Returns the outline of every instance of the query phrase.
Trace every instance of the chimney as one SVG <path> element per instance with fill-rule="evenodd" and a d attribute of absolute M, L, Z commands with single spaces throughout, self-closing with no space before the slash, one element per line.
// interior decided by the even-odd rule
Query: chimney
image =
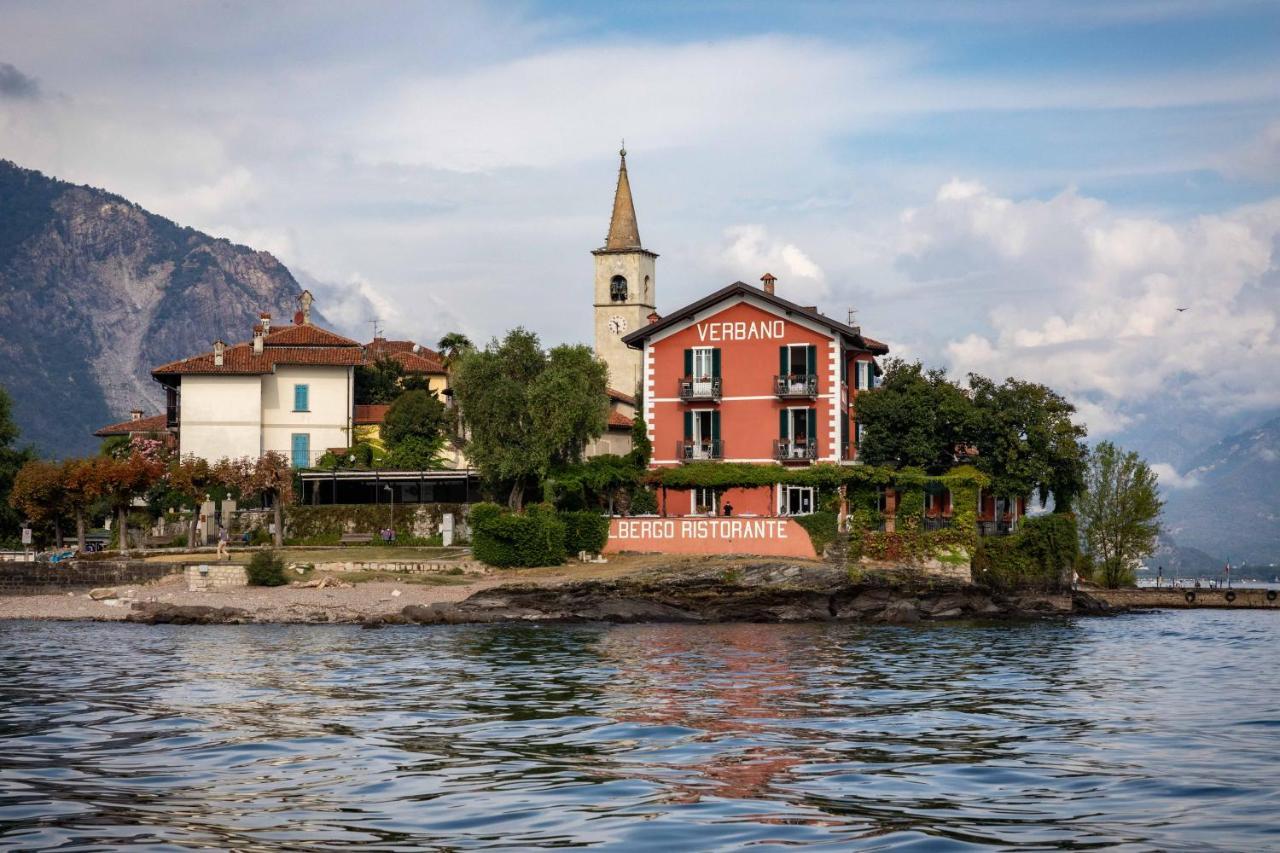
<path fill-rule="evenodd" d="M 263 352 L 264 344 L 264 331 L 261 325 L 254 327 L 252 341 L 254 354 L 260 354 Z"/>
<path fill-rule="evenodd" d="M 143 413 L 142 409 L 134 409 L 130 411 L 131 417 L 131 421 L 138 421 L 142 419 Z"/>
<path fill-rule="evenodd" d="M 298 296 L 298 303 L 302 320 L 302 324 L 311 324 L 311 306 L 313 302 L 313 296 L 309 290 L 305 290 Z"/>
<path fill-rule="evenodd" d="M 770 295 L 775 295 L 776 281 L 776 277 L 771 274 L 766 272 L 761 278 L 763 285 L 764 292 Z"/>
<path fill-rule="evenodd" d="M 271 314 L 268 312 L 262 312 L 260 315 L 260 325 L 264 335 L 270 333 L 270 328 Z"/>
<path fill-rule="evenodd" d="M 223 366 L 224 362 L 225 343 L 221 339 L 214 341 L 213 348 L 213 360 L 215 366 Z"/>
<path fill-rule="evenodd" d="M 655 324 L 661 320 L 661 315 L 655 311 L 646 316 L 650 324 Z"/>

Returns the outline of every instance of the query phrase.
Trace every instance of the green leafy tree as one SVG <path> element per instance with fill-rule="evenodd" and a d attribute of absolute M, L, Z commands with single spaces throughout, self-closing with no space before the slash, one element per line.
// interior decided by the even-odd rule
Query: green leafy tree
<path fill-rule="evenodd" d="M 17 540 L 22 521 L 21 514 L 11 503 L 9 499 L 14 480 L 22 466 L 36 457 L 30 448 L 21 448 L 17 446 L 19 431 L 11 416 L 12 408 L 11 399 L 4 388 L 0 386 L 0 542 L 13 542 Z"/>
<path fill-rule="evenodd" d="M 1060 395 L 1045 386 L 1009 378 L 999 385 L 984 377 L 971 373 L 969 378 L 977 420 L 974 444 L 978 451 L 976 467 L 992 479 L 992 493 L 1006 497 L 1019 497 L 1038 492 L 1043 501 L 1052 492 L 1057 512 L 1070 511 L 1071 503 L 1082 487 L 1087 448 L 1083 442 L 1087 430 L 1070 420 L 1076 409 Z"/>
<path fill-rule="evenodd" d="M 356 366 L 354 379 L 356 404 L 390 404 L 401 394 L 401 384 L 405 376 L 404 368 L 392 358 L 383 357 L 368 365 Z"/>
<path fill-rule="evenodd" d="M 887 361 L 882 382 L 878 387 L 859 392 L 856 399 L 858 423 L 864 428 L 863 438 L 858 450 L 860 459 L 869 464 L 896 467 L 918 467 L 934 474 L 942 473 L 954 466 L 958 458 L 975 440 L 978 418 L 970 395 L 947 378 L 944 370 L 925 370 L 919 362 L 910 363 L 897 359 Z"/>
<path fill-rule="evenodd" d="M 500 341 L 494 340 L 484 350 L 465 353 L 455 367 L 454 392 L 470 435 L 466 453 L 491 483 L 508 491 L 508 505 L 513 511 L 523 508 L 525 490 L 547 474 L 554 465 L 578 462 L 587 443 L 604 432 L 608 415 L 607 368 L 586 345 L 564 345 L 544 352 L 536 335 L 518 327 Z"/>
<path fill-rule="evenodd" d="M 381 430 L 382 437 L 388 448 L 392 450 L 399 444 L 409 438 L 417 438 L 432 442 L 439 438 L 449 422 L 448 413 L 443 403 L 432 393 L 424 390 L 405 391 L 388 409 Z"/>
<path fill-rule="evenodd" d="M 466 335 L 459 332 L 451 332 L 446 334 L 439 340 L 438 347 L 443 359 L 446 368 L 450 367 L 464 354 L 474 351 L 475 347 L 471 341 Z"/>
<path fill-rule="evenodd" d="M 1132 585 L 1136 564 L 1153 552 L 1160 529 L 1158 520 L 1163 506 L 1159 496 L 1156 476 L 1136 452 L 1127 452 L 1104 440 L 1089 454 L 1083 478 L 1083 488 L 1076 498 L 1076 511 L 1083 549 L 1095 568 L 1095 578 L 1108 588 Z"/>

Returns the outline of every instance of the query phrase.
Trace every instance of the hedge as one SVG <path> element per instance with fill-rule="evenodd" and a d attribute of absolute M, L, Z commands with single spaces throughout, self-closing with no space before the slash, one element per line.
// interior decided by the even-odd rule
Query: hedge
<path fill-rule="evenodd" d="M 1026 518 L 1016 532 L 1008 536 L 984 537 L 979 544 L 973 559 L 972 570 L 975 581 L 991 588 L 1002 590 L 1029 588 L 1048 590 L 1060 589 L 1069 584 L 1070 573 L 1077 563 L 1079 551 L 1075 518 L 1069 512 Z"/>
<path fill-rule="evenodd" d="M 470 522 L 472 530 L 472 548 L 474 556 L 486 564 L 497 567 L 529 567 L 558 565 L 564 562 L 566 555 L 566 524 L 555 512 L 542 507 L 532 506 L 523 516 L 508 512 L 496 504 L 482 503 L 472 507 Z"/>
<path fill-rule="evenodd" d="M 586 510 L 578 511 L 560 512 L 559 516 L 566 526 L 565 541 L 565 549 L 568 554 L 575 555 L 583 551 L 591 553 L 600 553 L 607 543 L 611 519 L 596 512 Z"/>
<path fill-rule="evenodd" d="M 796 516 L 794 520 L 808 531 L 816 555 L 821 558 L 827 546 L 837 538 L 838 532 L 838 513 L 823 510 L 806 515 Z"/>

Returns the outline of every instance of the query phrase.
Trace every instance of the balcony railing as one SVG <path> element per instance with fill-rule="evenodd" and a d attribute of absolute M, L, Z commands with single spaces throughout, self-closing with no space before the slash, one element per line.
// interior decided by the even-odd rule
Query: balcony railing
<path fill-rule="evenodd" d="M 816 398 L 818 394 L 818 376 L 813 374 L 790 374 L 788 375 L 774 375 L 774 382 L 775 395 L 781 398 Z"/>
<path fill-rule="evenodd" d="M 691 377 L 687 376 L 681 378 L 679 382 L 679 396 L 682 401 L 718 401 L 721 396 L 721 377 Z"/>
<path fill-rule="evenodd" d="M 923 529 L 926 531 L 934 531 L 952 527 L 952 518 L 949 516 L 925 516 L 923 522 Z"/>
<path fill-rule="evenodd" d="M 1007 535 L 1012 534 L 1016 528 L 1015 523 L 1010 520 L 982 520 L 978 521 L 979 535 L 984 536 Z"/>
<path fill-rule="evenodd" d="M 817 444 L 805 441 L 783 440 L 774 440 L 774 458 L 780 461 L 794 461 L 798 462 L 813 461 L 817 459 Z"/>
<path fill-rule="evenodd" d="M 715 460 L 723 459 L 723 442 L 719 439 L 698 440 L 686 439 L 677 442 L 676 458 L 682 461 Z"/>

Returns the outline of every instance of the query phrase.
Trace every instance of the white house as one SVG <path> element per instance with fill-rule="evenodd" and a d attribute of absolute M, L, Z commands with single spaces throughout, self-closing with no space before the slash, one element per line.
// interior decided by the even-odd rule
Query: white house
<path fill-rule="evenodd" d="M 347 448 L 350 444 L 354 395 L 354 368 L 363 362 L 363 348 L 358 342 L 310 324 L 310 294 L 304 291 L 301 310 L 292 325 L 272 330 L 270 316 L 264 313 L 249 342 L 229 345 L 217 340 L 209 352 L 154 368 L 151 375 L 166 388 L 168 401 L 166 423 L 178 436 L 179 452 L 214 461 L 221 458 L 258 457 L 269 450 L 285 454 L 297 468 L 311 465 L 330 448 Z"/>

